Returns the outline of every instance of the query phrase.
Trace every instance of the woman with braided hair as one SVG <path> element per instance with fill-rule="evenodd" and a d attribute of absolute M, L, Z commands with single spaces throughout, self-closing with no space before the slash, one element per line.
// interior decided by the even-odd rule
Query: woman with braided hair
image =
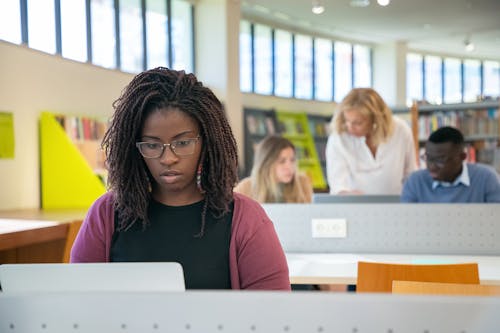
<path fill-rule="evenodd" d="M 290 289 L 286 260 L 272 223 L 258 203 L 232 191 L 237 179 L 237 152 L 236 143 L 220 102 L 210 89 L 202 85 L 193 74 L 157 67 L 137 75 L 114 104 L 115 112 L 102 143 L 107 158 L 109 191 L 94 202 L 85 219 L 71 251 L 71 262 L 179 262 L 183 267 L 187 289 Z"/>

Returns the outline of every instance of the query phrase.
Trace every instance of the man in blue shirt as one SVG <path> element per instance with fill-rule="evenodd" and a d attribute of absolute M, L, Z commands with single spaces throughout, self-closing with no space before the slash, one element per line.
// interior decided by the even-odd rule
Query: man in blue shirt
<path fill-rule="evenodd" d="M 411 174 L 404 185 L 401 196 L 401 202 L 452 203 L 483 203 L 500 202 L 500 183 L 497 174 L 485 166 L 465 162 L 466 156 L 464 149 L 464 137 L 460 131 L 452 127 L 442 127 L 431 134 L 426 144 L 426 151 L 423 157 L 427 164 L 427 169 L 417 171 Z"/>

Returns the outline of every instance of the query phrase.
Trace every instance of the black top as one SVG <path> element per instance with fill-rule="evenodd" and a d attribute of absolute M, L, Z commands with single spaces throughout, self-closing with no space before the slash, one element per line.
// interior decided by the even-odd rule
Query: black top
<path fill-rule="evenodd" d="M 186 289 L 230 289 L 229 254 L 229 248 L 231 233 L 231 225 L 234 205 L 231 204 L 230 213 L 221 218 L 217 219 L 207 211 L 204 234 L 201 238 L 194 236 L 200 232 L 201 222 L 201 214 L 204 201 L 185 206 L 168 206 L 152 200 L 147 213 L 151 223 L 144 229 L 139 220 L 128 229 L 123 231 L 117 231 L 118 220 L 115 212 L 115 231 L 113 235 L 110 253 L 110 261 L 115 262 L 179 262 L 183 267 L 185 279 Z"/>

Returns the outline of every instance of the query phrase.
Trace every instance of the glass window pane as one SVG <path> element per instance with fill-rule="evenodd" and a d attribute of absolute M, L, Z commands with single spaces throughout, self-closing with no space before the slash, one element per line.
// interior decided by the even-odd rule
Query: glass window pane
<path fill-rule="evenodd" d="M 126 1 L 120 1 L 120 38 L 121 70 L 128 72 L 135 73 L 141 72 L 143 69 L 143 35 L 141 7 L 140 0 L 128 0 Z"/>
<path fill-rule="evenodd" d="M 425 56 L 425 98 L 429 103 L 436 104 L 442 104 L 442 61 L 440 57 L 434 56 Z"/>
<path fill-rule="evenodd" d="M 411 106 L 414 100 L 420 101 L 423 100 L 423 76 L 422 65 L 423 59 L 420 54 L 408 53 L 406 58 L 407 74 L 407 97 L 406 101 L 408 106 Z"/>
<path fill-rule="evenodd" d="M 27 0 L 28 10 L 28 43 L 29 47 L 52 54 L 55 54 L 56 50 L 55 29 L 55 9 L 53 0 Z"/>
<path fill-rule="evenodd" d="M 490 61 L 483 61 L 483 69 L 484 91 L 482 95 L 490 97 L 496 97 L 500 96 L 500 62 Z"/>
<path fill-rule="evenodd" d="M 481 94 L 480 61 L 467 59 L 468 60 L 464 60 L 464 102 L 474 102 L 478 100 L 478 98 Z"/>
<path fill-rule="evenodd" d="M 290 32 L 282 30 L 275 30 L 275 95 L 283 97 L 292 97 L 293 93 L 292 91 L 293 87 L 292 80 L 292 61 L 293 57 L 292 42 L 292 35 Z"/>
<path fill-rule="evenodd" d="M 335 92 L 334 97 L 336 102 L 337 100 L 339 103 L 352 88 L 352 48 L 351 44 L 343 42 L 335 42 L 334 47 L 335 58 L 334 59 L 335 63 L 334 64 L 335 86 L 334 85 Z"/>
<path fill-rule="evenodd" d="M 20 11 L 20 0 L 2 0 L 0 3 L 0 39 L 10 42 L 18 44 L 22 42 L 21 32 Z"/>
<path fill-rule="evenodd" d="M 168 36 L 167 29 L 168 23 L 166 1 L 148 0 L 146 2 L 146 30 L 147 42 L 146 40 L 147 48 L 147 68 L 154 68 L 160 66 L 168 67 Z"/>
<path fill-rule="evenodd" d="M 193 38 L 192 25 L 191 4 L 187 2 L 178 0 L 173 0 L 172 5 L 172 68 L 179 70 L 184 70 L 189 73 L 193 71 L 193 54 L 192 45 Z"/>
<path fill-rule="evenodd" d="M 254 40 L 255 82 L 255 92 L 261 94 L 266 94 L 268 95 L 272 93 L 272 51 L 271 28 L 257 24 L 254 27 Z"/>
<path fill-rule="evenodd" d="M 61 28 L 62 50 L 62 57 L 84 62 L 87 61 L 87 44 L 86 21 L 86 17 L 85 0 L 60 0 L 61 16 Z"/>
<path fill-rule="evenodd" d="M 354 62 L 354 80 L 353 87 L 371 87 L 371 75 L 372 77 L 371 68 L 371 51 L 369 47 L 360 45 L 354 45 L 353 50 L 354 54 L 353 58 Z"/>
<path fill-rule="evenodd" d="M 332 41 L 320 38 L 315 39 L 315 99 L 325 101 L 331 101 L 333 98 L 333 63 L 332 59 L 333 53 L 333 45 Z"/>
<path fill-rule="evenodd" d="M 239 47 L 240 74 L 240 90 L 243 92 L 252 92 L 252 79 L 251 75 L 252 71 L 252 64 L 251 41 L 251 26 L 250 22 L 246 21 L 241 21 L 240 24 Z"/>
<path fill-rule="evenodd" d="M 445 58 L 444 61 L 444 103 L 460 103 L 462 99 L 461 80 L 461 60 L 454 58 Z"/>
<path fill-rule="evenodd" d="M 296 98 L 311 99 L 312 95 L 313 78 L 312 72 L 313 60 L 312 37 L 303 35 L 297 35 L 295 37 L 295 90 L 294 95 Z"/>
<path fill-rule="evenodd" d="M 116 68 L 116 51 L 115 28 L 115 14 L 113 0 L 91 0 L 91 4 L 92 56 L 92 61 L 94 64 L 108 68 Z"/>

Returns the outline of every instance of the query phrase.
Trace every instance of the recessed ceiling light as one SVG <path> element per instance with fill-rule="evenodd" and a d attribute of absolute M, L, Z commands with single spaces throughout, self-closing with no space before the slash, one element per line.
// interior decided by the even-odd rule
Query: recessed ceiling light
<path fill-rule="evenodd" d="M 369 6 L 370 2 L 369 0 L 350 0 L 350 6 L 355 7 L 364 7 Z"/>
<path fill-rule="evenodd" d="M 386 6 L 390 4 L 390 0 L 377 0 L 377 3 L 381 6 Z"/>
<path fill-rule="evenodd" d="M 318 15 L 323 13 L 325 11 L 325 7 L 324 6 L 320 0 L 313 0 L 312 3 L 312 11 L 313 13 Z"/>

